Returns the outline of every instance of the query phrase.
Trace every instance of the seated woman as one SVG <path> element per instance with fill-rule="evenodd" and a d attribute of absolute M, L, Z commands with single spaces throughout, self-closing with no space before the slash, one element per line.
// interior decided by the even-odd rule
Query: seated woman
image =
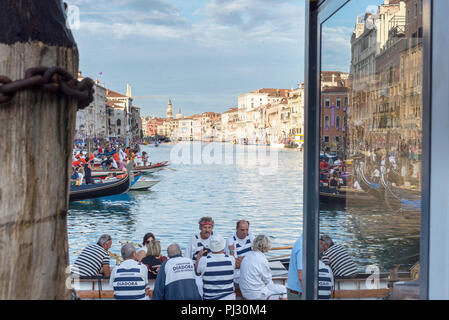
<path fill-rule="evenodd" d="M 252 246 L 252 251 L 249 251 L 245 256 L 240 266 L 240 277 L 239 286 L 243 297 L 248 300 L 257 300 L 278 299 L 287 292 L 285 285 L 274 284 L 272 280 L 272 276 L 268 261 L 264 254 L 271 248 L 271 241 L 266 235 L 258 235 L 254 240 Z"/>
<path fill-rule="evenodd" d="M 143 258 L 141 262 L 147 266 L 148 270 L 148 279 L 156 279 L 157 274 L 162 263 L 166 260 L 167 260 L 167 257 L 163 256 L 161 256 L 161 248 L 160 241 L 154 240 L 150 241 L 147 245 L 147 253 L 146 257 Z"/>
<path fill-rule="evenodd" d="M 147 245 L 152 241 L 156 240 L 156 239 L 153 233 L 146 233 L 143 238 L 142 246 L 141 248 L 137 250 L 137 261 L 140 262 L 147 254 Z"/>

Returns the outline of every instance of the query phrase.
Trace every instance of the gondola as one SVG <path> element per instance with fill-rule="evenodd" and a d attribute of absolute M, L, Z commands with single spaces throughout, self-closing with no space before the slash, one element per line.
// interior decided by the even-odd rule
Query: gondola
<path fill-rule="evenodd" d="M 152 164 L 148 166 L 138 166 L 134 168 L 135 173 L 136 172 L 144 173 L 153 173 L 157 172 L 161 170 L 165 167 L 168 166 L 168 161 L 163 161 L 163 162 Z"/>
<path fill-rule="evenodd" d="M 420 212 L 422 203 L 420 193 L 417 191 L 408 190 L 395 187 L 392 184 L 386 177 L 387 176 L 384 171 L 381 175 L 381 180 L 385 190 L 384 198 L 387 205 L 390 209 L 394 211 L 409 212 Z"/>
<path fill-rule="evenodd" d="M 354 168 L 354 173 L 359 183 L 361 188 L 366 192 L 378 199 L 384 199 L 384 195 L 385 191 L 382 185 L 378 183 L 371 181 L 366 175 L 365 170 L 365 166 L 364 162 L 358 162 L 358 163 Z"/>
<path fill-rule="evenodd" d="M 131 180 L 128 174 L 123 178 L 116 181 L 103 183 L 75 186 L 70 186 L 70 195 L 69 200 L 70 202 L 103 197 L 108 196 L 124 193 L 128 191 L 131 185 Z"/>
<path fill-rule="evenodd" d="M 348 203 L 359 202 L 373 201 L 377 201 L 377 199 L 368 193 L 362 190 L 358 190 L 345 187 L 338 188 L 320 187 L 320 202 L 330 203 L 334 203 L 345 205 Z"/>

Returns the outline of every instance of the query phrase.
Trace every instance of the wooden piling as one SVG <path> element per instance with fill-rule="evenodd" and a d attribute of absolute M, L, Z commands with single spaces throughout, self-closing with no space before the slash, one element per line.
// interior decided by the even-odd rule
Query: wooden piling
<path fill-rule="evenodd" d="M 19 90 L 10 102 L 0 105 L 0 299 L 70 299 L 70 292 L 66 286 L 66 268 L 69 264 L 66 215 L 68 210 L 69 171 L 77 108 L 76 101 L 65 96 L 59 96 L 36 89 Z M 78 70 L 78 50 L 70 30 L 66 27 L 62 4 L 59 0 L 36 1 L 32 0 L 2 0 L 0 6 L 0 74 L 14 80 L 23 79 L 25 72 L 28 68 L 39 66 L 53 67 L 60 66 L 76 77 Z"/>

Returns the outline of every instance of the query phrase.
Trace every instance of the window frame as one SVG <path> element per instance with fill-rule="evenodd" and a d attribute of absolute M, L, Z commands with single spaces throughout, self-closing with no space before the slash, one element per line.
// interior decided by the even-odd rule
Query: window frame
<path fill-rule="evenodd" d="M 320 133 L 321 85 L 321 33 L 323 24 L 352 0 L 310 0 L 306 2 L 305 77 L 305 122 L 304 167 L 303 256 L 303 298 L 307 300 L 315 300 L 317 289 L 318 261 L 319 218 L 320 207 L 319 202 L 319 178 Z M 431 118 L 432 41 L 432 17 L 433 5 L 437 0 L 423 0 L 423 84 L 422 89 L 423 105 L 422 140 L 422 203 L 420 249 L 420 299 L 429 299 L 429 255 L 430 211 L 430 171 L 431 134 L 430 130 Z M 408 19 L 411 13 L 407 12 Z"/>

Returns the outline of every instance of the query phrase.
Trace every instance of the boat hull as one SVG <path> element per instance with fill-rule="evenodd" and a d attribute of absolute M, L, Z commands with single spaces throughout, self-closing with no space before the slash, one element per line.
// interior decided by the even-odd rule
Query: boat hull
<path fill-rule="evenodd" d="M 70 191 L 69 202 L 78 201 L 97 198 L 120 194 L 128 191 L 131 185 L 131 182 L 128 174 L 124 178 L 117 181 L 97 184 L 93 184 L 77 186 L 71 186 Z"/>

